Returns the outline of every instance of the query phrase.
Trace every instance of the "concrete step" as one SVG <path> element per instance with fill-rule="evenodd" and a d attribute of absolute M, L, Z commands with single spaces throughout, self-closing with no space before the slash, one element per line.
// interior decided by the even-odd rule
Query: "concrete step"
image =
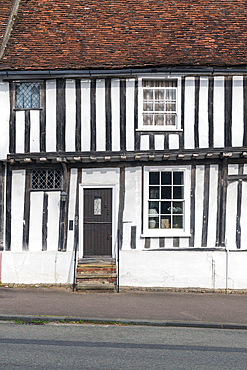
<path fill-rule="evenodd" d="M 111 264 L 115 265 L 116 264 L 116 260 L 115 258 L 107 257 L 99 257 L 101 256 L 97 257 L 83 258 L 78 260 L 78 264 L 104 264 L 106 265 Z"/>

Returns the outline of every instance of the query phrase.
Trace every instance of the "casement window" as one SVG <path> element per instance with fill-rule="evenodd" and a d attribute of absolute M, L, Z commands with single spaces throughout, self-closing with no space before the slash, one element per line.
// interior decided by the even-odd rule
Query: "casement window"
<path fill-rule="evenodd" d="M 38 82 L 22 82 L 20 83 L 16 83 L 15 86 L 15 108 L 18 109 L 39 109 L 40 107 L 40 83 Z"/>
<path fill-rule="evenodd" d="M 139 80 L 139 129 L 146 130 L 167 130 L 167 131 L 180 129 L 180 80 L 176 79 L 165 79 L 143 78 Z"/>
<path fill-rule="evenodd" d="M 189 194 L 190 184 L 190 166 L 177 167 L 166 166 L 168 167 L 146 167 L 144 170 L 144 212 L 143 216 L 144 224 L 144 236 L 184 236 L 189 234 L 190 192 Z"/>
<path fill-rule="evenodd" d="M 57 190 L 61 189 L 62 181 L 62 175 L 61 170 L 56 170 L 51 169 L 47 170 L 33 170 L 31 174 L 32 178 L 31 187 L 32 190 Z"/>

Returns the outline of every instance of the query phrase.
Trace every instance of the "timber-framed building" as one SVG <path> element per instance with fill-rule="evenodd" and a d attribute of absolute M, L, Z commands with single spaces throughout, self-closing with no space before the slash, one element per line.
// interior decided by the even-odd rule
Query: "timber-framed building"
<path fill-rule="evenodd" d="M 77 279 L 85 289 L 99 284 L 110 289 L 118 280 L 119 286 L 240 289 L 247 289 L 247 126 L 247 11 L 245 1 L 238 0 L 226 1 L 155 1 L 43 0 L 0 0 L 1 9 L 0 22 L 1 47 L 0 52 L 0 216 L 1 282 L 6 283 L 73 283 L 75 267 L 78 263 Z"/>

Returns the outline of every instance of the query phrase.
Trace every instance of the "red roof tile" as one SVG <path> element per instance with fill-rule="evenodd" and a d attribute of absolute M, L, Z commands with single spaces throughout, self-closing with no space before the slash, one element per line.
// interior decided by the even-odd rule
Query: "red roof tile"
<path fill-rule="evenodd" d="M 0 0 L 0 48 L 4 37 L 6 28 L 11 11 L 12 6 L 13 4 L 13 0 Z"/>
<path fill-rule="evenodd" d="M 150 66 L 199 65 L 234 66 L 247 64 L 247 8 L 245 0 L 183 0 L 179 1 L 163 0 L 80 0 L 25 0 L 21 2 L 17 19 L 3 58 L 0 64 L 0 69 L 76 69 L 99 68 L 116 68 Z"/>

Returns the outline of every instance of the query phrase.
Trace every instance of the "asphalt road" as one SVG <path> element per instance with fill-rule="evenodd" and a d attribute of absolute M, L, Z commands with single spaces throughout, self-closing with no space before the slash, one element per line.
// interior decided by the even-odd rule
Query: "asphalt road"
<path fill-rule="evenodd" d="M 48 289 L 0 288 L 0 315 L 40 315 L 71 316 L 83 318 L 110 319 L 151 320 L 184 321 L 222 323 L 230 323 L 247 324 L 247 296 L 246 294 L 186 293 L 158 292 L 138 292 L 106 293 L 74 293 L 71 291 L 55 289 Z"/>
<path fill-rule="evenodd" d="M 42 326 L 32 325 L 22 325 L 0 322 L 0 342 L 1 354 L 0 369 L 88 369 L 92 370 L 103 369 L 186 369 L 237 369 L 247 369 L 247 331 L 204 329 L 168 328 L 129 326 L 84 325 L 60 324 L 47 324 Z"/>

